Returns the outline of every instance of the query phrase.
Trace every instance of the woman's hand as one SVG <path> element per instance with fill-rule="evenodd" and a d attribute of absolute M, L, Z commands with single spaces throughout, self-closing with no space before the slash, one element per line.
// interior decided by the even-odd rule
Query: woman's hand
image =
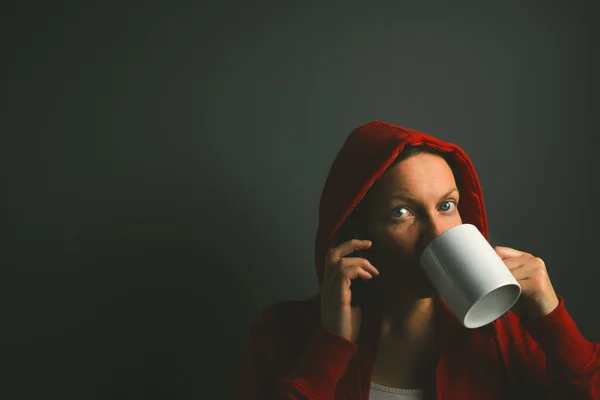
<path fill-rule="evenodd" d="M 520 285 L 522 290 L 521 296 L 514 310 L 518 314 L 525 311 L 530 319 L 540 318 L 549 314 L 558 306 L 559 302 L 558 298 L 551 283 L 543 260 L 531 254 L 508 247 L 499 246 L 495 246 L 494 249 L 504 262 Z"/>
<path fill-rule="evenodd" d="M 358 339 L 360 329 L 361 315 L 361 309 L 351 307 L 351 293 L 350 286 L 353 279 L 361 279 L 368 280 L 375 276 L 379 275 L 379 271 L 366 259 L 357 257 L 344 257 L 356 251 L 365 250 L 371 247 L 372 241 L 353 239 L 330 249 L 326 256 L 324 276 L 321 286 L 321 324 L 330 330 L 355 343 Z"/>

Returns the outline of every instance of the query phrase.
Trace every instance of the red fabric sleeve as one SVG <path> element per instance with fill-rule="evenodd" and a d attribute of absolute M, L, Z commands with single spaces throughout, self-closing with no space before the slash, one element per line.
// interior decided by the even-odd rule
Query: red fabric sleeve
<path fill-rule="evenodd" d="M 575 399 L 589 399 L 600 400 L 600 345 L 584 338 L 564 306 L 564 299 L 559 295 L 559 306 L 545 317 L 533 320 L 524 320 L 523 325 L 530 335 L 524 335 L 523 345 L 533 367 L 547 376 L 547 381 L 550 387 L 548 392 L 556 396 L 562 396 L 566 394 Z"/>
<path fill-rule="evenodd" d="M 282 379 L 278 373 L 272 354 L 288 353 L 287 349 L 278 349 L 273 346 L 280 341 L 272 336 L 278 330 L 268 327 L 273 323 L 264 320 L 255 324 L 250 330 L 248 341 L 242 363 L 240 380 L 238 386 L 237 396 L 238 400 L 290 400 L 311 399 L 328 400 L 334 398 L 336 384 L 343 375 L 351 359 L 358 349 L 357 345 L 318 324 L 312 339 L 306 347 L 295 368 Z"/>

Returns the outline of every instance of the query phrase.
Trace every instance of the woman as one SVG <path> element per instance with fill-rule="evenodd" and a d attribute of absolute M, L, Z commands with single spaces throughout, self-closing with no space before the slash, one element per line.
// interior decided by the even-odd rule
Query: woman
<path fill-rule="evenodd" d="M 420 132 L 380 121 L 373 121 L 354 130 L 348 137 L 333 163 L 322 193 L 315 247 L 315 260 L 320 292 L 309 300 L 280 303 L 267 308 L 251 330 L 243 362 L 238 399 L 548 399 L 600 399 L 600 345 L 585 340 L 567 312 L 562 297 L 556 295 L 541 258 L 506 246 L 494 248 L 521 285 L 523 294 L 516 306 L 496 321 L 478 329 L 464 328 L 437 294 L 419 267 L 419 256 L 430 241 L 449 228 L 464 223 L 474 224 L 487 239 L 488 229 L 481 188 L 471 160 L 459 147 Z"/>

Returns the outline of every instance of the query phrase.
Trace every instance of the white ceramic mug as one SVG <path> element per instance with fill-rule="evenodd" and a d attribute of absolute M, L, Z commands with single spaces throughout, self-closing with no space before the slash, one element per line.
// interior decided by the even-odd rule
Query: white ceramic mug
<path fill-rule="evenodd" d="M 493 248 L 475 226 L 471 224 L 462 224 L 447 230 L 431 241 L 421 256 L 420 265 L 438 292 L 461 323 L 468 328 L 477 328 L 485 325 L 500 317 L 514 305 L 520 296 L 521 289 L 513 275 Z"/>

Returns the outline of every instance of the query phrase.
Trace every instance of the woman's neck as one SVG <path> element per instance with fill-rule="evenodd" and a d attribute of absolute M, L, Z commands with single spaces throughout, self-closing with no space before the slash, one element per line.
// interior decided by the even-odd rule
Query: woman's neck
<path fill-rule="evenodd" d="M 382 315 L 380 337 L 372 374 L 372 381 L 383 385 L 401 388 L 424 388 L 431 384 L 431 377 L 436 366 L 437 354 L 435 323 L 435 315 L 436 307 L 434 298 L 422 298 L 404 302 L 394 302 L 395 308 L 386 310 Z"/>
<path fill-rule="evenodd" d="M 429 339 L 434 332 L 435 324 L 435 300 L 432 298 L 415 298 L 405 297 L 394 302 L 393 307 L 387 307 L 382 314 L 381 324 L 380 339 L 386 342 L 411 342 Z"/>

